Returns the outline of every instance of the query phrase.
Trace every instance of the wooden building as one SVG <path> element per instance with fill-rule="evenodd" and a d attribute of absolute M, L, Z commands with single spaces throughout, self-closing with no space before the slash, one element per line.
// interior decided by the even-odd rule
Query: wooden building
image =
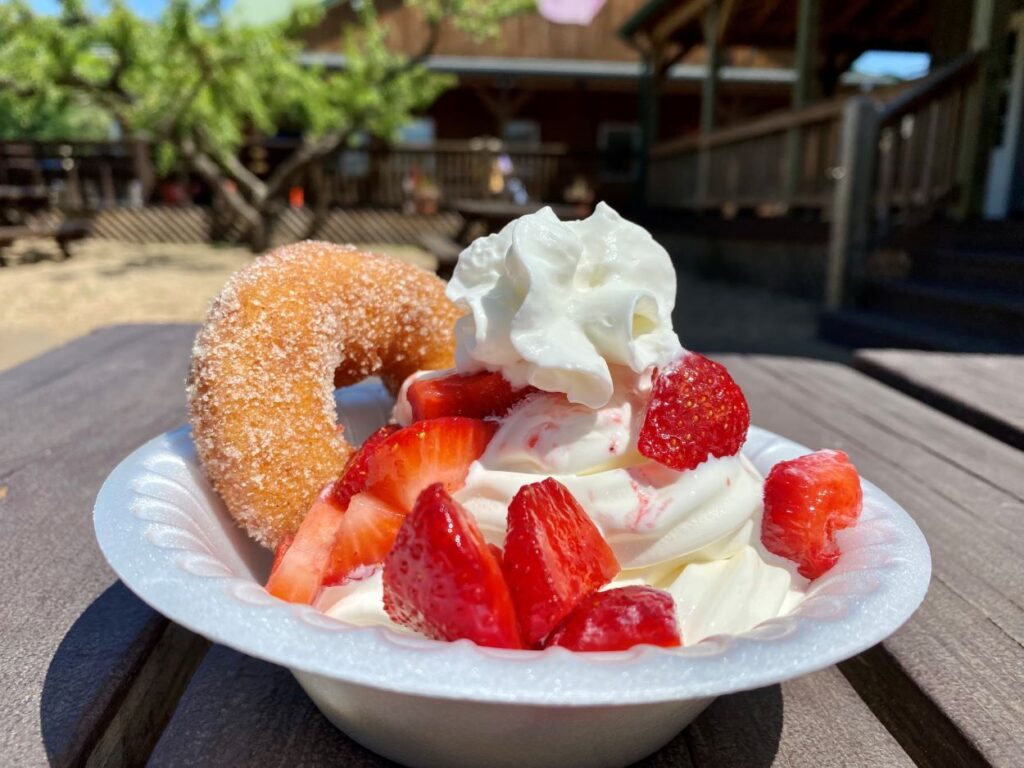
<path fill-rule="evenodd" d="M 644 7 L 643 0 L 609 0 L 587 27 L 556 24 L 533 12 L 506 20 L 497 39 L 478 42 L 448 25 L 443 28 L 433 53 L 425 62 L 430 69 L 457 75 L 457 86 L 442 95 L 426 114 L 409 126 L 401 138 L 405 142 L 460 142 L 490 137 L 522 152 L 528 147 L 576 156 L 567 166 L 587 170 L 588 182 L 624 206 L 633 200 L 642 166 L 643 133 L 640 106 L 645 62 L 642 48 L 632 36 L 619 33 Z M 787 106 L 794 76 L 790 46 L 727 46 L 719 52 L 719 108 L 725 120 L 738 121 Z M 696 44 L 666 66 L 659 83 L 659 134 L 678 135 L 698 130 L 702 87 L 708 50 Z M 335 67 L 345 66 L 340 34 L 353 13 L 347 3 L 329 3 L 324 20 L 309 36 L 308 60 Z M 390 31 L 389 45 L 411 56 L 422 49 L 427 33 L 418 11 L 395 1 L 378 3 L 379 13 Z M 545 200 L 559 192 L 548 187 L 539 196 Z M 860 84 L 848 77 L 844 87 L 854 89 Z"/>
<path fill-rule="evenodd" d="M 720 217 L 722 224 L 712 253 L 719 264 L 732 258 L 762 282 L 788 271 L 821 290 L 830 309 L 821 326 L 827 335 L 846 344 L 971 349 L 1019 348 L 1024 341 L 1024 147 L 1020 146 L 1024 105 L 1024 0 L 649 0 L 621 30 L 644 52 L 647 98 L 642 111 L 646 143 L 643 187 L 648 205 L 676 212 L 687 211 Z M 796 73 L 787 108 L 752 119 L 732 120 L 724 113 L 720 73 L 724 51 L 737 46 L 779 46 L 789 41 Z M 931 73 L 901 88 L 854 95 L 837 93 L 836 77 L 858 54 L 869 49 L 922 51 L 931 55 Z M 702 86 L 699 132 L 665 132 L 662 112 L 673 107 L 661 97 L 671 63 L 702 45 L 709 60 Z M 729 250 L 728 240 L 752 226 L 775 222 L 776 251 L 765 227 L 758 243 Z M 823 247 L 802 248 L 793 235 L 808 220 L 825 232 Z"/>

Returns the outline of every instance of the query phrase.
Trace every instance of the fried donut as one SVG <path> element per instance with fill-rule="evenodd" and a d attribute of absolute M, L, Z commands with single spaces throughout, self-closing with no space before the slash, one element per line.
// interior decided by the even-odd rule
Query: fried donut
<path fill-rule="evenodd" d="M 195 341 L 187 385 L 189 415 L 194 442 L 203 468 L 235 519 L 261 544 L 274 548 L 282 537 L 295 532 L 320 488 L 339 475 L 353 450 L 337 422 L 333 389 L 378 374 L 393 392 L 416 370 L 445 368 L 453 366 L 454 323 L 460 313 L 446 297 L 442 279 L 396 259 L 324 242 L 305 242 L 277 249 L 234 274 L 212 305 Z"/>

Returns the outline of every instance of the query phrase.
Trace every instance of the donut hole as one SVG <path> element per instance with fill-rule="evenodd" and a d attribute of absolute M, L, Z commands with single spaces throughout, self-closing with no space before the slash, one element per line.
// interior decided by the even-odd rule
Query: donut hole
<path fill-rule="evenodd" d="M 370 435 L 390 420 L 394 399 L 378 377 L 371 377 L 357 384 L 335 390 L 336 420 L 344 429 L 345 439 L 353 445 L 358 446 Z"/>

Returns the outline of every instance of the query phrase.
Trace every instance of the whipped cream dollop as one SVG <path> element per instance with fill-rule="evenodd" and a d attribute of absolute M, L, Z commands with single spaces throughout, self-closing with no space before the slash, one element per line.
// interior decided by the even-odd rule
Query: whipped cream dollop
<path fill-rule="evenodd" d="M 448 297 L 469 312 L 456 323 L 456 362 L 458 371 L 500 370 L 514 386 L 532 385 L 544 391 L 565 393 L 570 402 L 601 409 L 611 399 L 614 387 L 609 365 L 623 365 L 637 373 L 668 362 L 682 351 L 671 321 L 677 282 L 669 255 L 645 229 L 624 219 L 608 205 L 600 202 L 591 216 L 579 221 L 560 221 L 549 207 L 513 221 L 498 233 L 478 239 L 461 254 L 447 290 Z"/>

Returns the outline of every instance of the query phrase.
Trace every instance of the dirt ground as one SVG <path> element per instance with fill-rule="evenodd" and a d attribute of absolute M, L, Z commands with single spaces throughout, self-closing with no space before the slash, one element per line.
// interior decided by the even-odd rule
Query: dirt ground
<path fill-rule="evenodd" d="M 230 274 L 253 260 L 249 250 L 198 244 L 142 244 L 88 239 L 72 246 L 72 259 L 65 261 L 54 261 L 59 252 L 50 241 L 23 241 L 4 253 L 14 264 L 0 269 L 0 371 L 10 367 L 106 324 L 145 322 L 200 322 L 210 301 Z M 434 265 L 433 257 L 413 245 L 367 244 L 368 249 L 387 253 L 431 269 Z"/>

